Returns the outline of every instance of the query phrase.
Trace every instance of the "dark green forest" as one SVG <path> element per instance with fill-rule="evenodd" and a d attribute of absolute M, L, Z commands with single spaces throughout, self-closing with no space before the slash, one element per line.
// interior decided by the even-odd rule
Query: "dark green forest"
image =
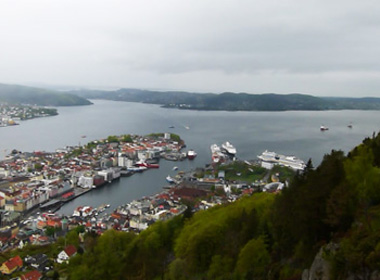
<path fill-rule="evenodd" d="M 71 259 L 69 264 L 60 267 L 59 275 L 69 275 L 69 279 L 301 279 L 303 270 L 310 267 L 318 251 L 328 244 L 335 244 L 338 250 L 324 252 L 324 258 L 330 263 L 329 279 L 346 279 L 350 276 L 368 275 L 380 267 L 380 134 L 366 139 L 347 155 L 340 151 L 333 151 L 325 155 L 320 165 L 314 169 L 310 161 L 305 172 L 296 174 L 289 186 L 279 194 L 257 193 L 235 202 L 195 213 L 188 211 L 183 215 L 164 222 L 158 222 L 139 234 L 122 232 L 111 230 L 99 237 L 94 234 L 87 233 L 81 253 Z"/>
<path fill-rule="evenodd" d="M 118 90 L 110 91 L 92 90 L 86 89 L 71 91 L 72 94 L 94 99 L 102 99 L 118 101 L 138 102 L 163 105 L 163 107 L 183 109 L 200 110 L 250 111 L 275 111 L 298 110 L 340 110 L 344 109 L 367 110 L 380 110 L 380 98 L 342 98 L 320 97 L 304 94 L 276 94 L 272 93 L 260 94 L 238 93 L 226 92 L 218 94 L 206 93 L 195 93 L 180 91 L 155 91 L 123 88 Z"/>

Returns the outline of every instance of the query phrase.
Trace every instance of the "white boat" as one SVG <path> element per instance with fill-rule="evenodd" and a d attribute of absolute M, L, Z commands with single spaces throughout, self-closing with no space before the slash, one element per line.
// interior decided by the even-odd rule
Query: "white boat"
<path fill-rule="evenodd" d="M 171 183 L 175 183 L 175 181 L 169 174 L 166 178 L 166 180 L 167 182 L 173 184 Z"/>
<path fill-rule="evenodd" d="M 320 127 L 321 132 L 322 131 L 330 130 L 329 129 L 329 128 L 323 125 Z"/>
<path fill-rule="evenodd" d="M 212 144 L 210 148 L 212 153 L 214 153 L 221 152 L 220 147 L 216 144 Z"/>
<path fill-rule="evenodd" d="M 129 171 L 138 172 L 140 172 L 144 171 L 148 168 L 144 166 L 140 166 L 138 167 L 127 167 L 128 172 Z"/>
<path fill-rule="evenodd" d="M 303 160 L 300 159 L 294 156 L 287 156 L 278 154 L 274 152 L 266 151 L 265 151 L 260 155 L 257 157 L 262 160 L 263 163 L 277 164 L 283 166 L 289 167 L 295 170 L 303 170 L 307 166 L 306 165 Z"/>
<path fill-rule="evenodd" d="M 222 151 L 223 150 L 226 152 L 231 155 L 235 155 L 237 151 L 236 150 L 236 149 L 231 143 L 227 141 L 228 142 L 223 143 L 221 147 L 222 147 Z"/>

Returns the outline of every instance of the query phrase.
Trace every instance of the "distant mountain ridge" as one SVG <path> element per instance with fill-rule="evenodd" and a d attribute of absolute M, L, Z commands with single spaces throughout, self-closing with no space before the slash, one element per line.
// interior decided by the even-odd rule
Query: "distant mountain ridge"
<path fill-rule="evenodd" d="M 101 99 L 117 101 L 138 102 L 142 103 L 157 104 L 167 108 L 172 108 L 196 110 L 251 111 L 286 111 L 293 110 L 297 111 L 320 110 L 380 110 L 380 98 L 371 97 L 359 98 L 337 97 L 318 97 L 310 95 L 297 93 L 283 95 L 272 93 L 260 94 L 238 93 L 226 92 L 218 94 L 212 93 L 196 93 L 181 91 L 156 91 L 126 88 L 112 91 L 84 89 L 61 92 L 61 91 L 17 85 L 0 84 L 0 102 L 5 102 L 11 104 L 33 104 L 41 106 L 65 106 L 88 105 L 93 104 L 87 99 Z"/>
<path fill-rule="evenodd" d="M 90 90 L 86 89 L 71 91 L 71 93 L 87 98 L 120 101 L 137 102 L 154 104 L 158 104 L 168 108 L 190 109 L 195 110 L 214 110 L 237 111 L 276 111 L 299 110 L 342 110 L 346 109 L 363 110 L 380 110 L 380 98 L 364 98 L 316 97 L 311 95 L 301 94 L 289 94 L 285 95 L 272 93 L 264 94 L 259 94 L 237 93 L 227 92 L 219 94 L 205 93 L 195 93 L 180 91 L 155 91 L 123 88 L 115 91 Z"/>
<path fill-rule="evenodd" d="M 68 93 L 64 93 L 57 91 L 39 88 L 17 85 L 0 84 L 0 102 L 5 102 L 9 104 L 29 104 L 43 106 L 69 106 L 84 105 L 88 105 L 92 104 L 90 101 L 82 97 Z"/>

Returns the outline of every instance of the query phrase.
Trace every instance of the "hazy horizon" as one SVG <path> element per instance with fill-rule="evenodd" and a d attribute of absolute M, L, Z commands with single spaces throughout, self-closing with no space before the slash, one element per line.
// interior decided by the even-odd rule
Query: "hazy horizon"
<path fill-rule="evenodd" d="M 380 28 L 380 2 L 371 0 L 362 2 L 337 0 L 329 1 L 287 1 L 239 0 L 235 1 L 197 0 L 182 2 L 172 0 L 154 1 L 124 1 L 120 0 L 102 1 L 89 1 L 5 0 L 0 2 L 0 30 L 3 42 L 0 48 L 0 67 L 1 83 L 27 85 L 45 84 L 45 86 L 68 85 L 76 87 L 117 88 L 135 88 L 217 93 L 224 92 L 245 92 L 253 94 L 272 93 L 282 94 L 301 93 L 317 96 L 358 97 L 380 97 L 380 39 L 377 35 Z"/>

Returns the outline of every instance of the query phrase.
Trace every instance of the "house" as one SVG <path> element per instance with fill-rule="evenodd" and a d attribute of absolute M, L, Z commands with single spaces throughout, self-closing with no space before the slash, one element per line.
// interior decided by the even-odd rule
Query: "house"
<path fill-rule="evenodd" d="M 12 274 L 14 271 L 23 266 L 23 262 L 21 258 L 18 256 L 16 256 L 8 260 L 1 265 L 0 270 L 3 274 Z"/>
<path fill-rule="evenodd" d="M 68 245 L 64 250 L 59 253 L 57 260 L 58 263 L 68 262 L 69 258 L 73 256 L 77 253 L 77 251 L 76 247 L 72 245 Z"/>
<path fill-rule="evenodd" d="M 43 254 L 39 254 L 32 256 L 28 256 L 24 259 L 25 263 L 35 268 L 35 269 L 42 270 L 47 266 L 49 260 L 48 259 L 47 255 Z"/>
<path fill-rule="evenodd" d="M 38 280 L 42 279 L 42 275 L 39 271 L 35 270 L 28 272 L 22 275 L 17 279 L 21 280 Z"/>

